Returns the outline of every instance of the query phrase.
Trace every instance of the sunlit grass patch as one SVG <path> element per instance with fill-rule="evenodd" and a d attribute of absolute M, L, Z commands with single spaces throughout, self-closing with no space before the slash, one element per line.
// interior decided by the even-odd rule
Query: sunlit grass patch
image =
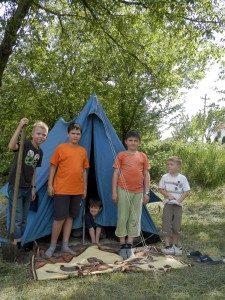
<path fill-rule="evenodd" d="M 217 300 L 224 299 L 225 289 L 225 264 L 211 265 L 197 263 L 192 260 L 187 258 L 186 254 L 190 251 L 197 250 L 214 258 L 218 258 L 225 254 L 224 232 L 225 224 L 224 212 L 225 202 L 225 195 L 221 192 L 225 190 L 222 188 L 212 191 L 205 191 L 199 190 L 192 192 L 185 202 L 182 225 L 182 231 L 179 242 L 183 248 L 183 254 L 179 259 L 188 262 L 192 262 L 193 267 L 187 267 L 162 273 L 157 273 L 157 276 L 150 272 L 136 273 L 132 272 L 124 273 L 120 272 L 116 273 L 76 278 L 72 277 L 68 280 L 36 281 L 30 279 L 29 274 L 29 265 L 10 264 L 3 262 L 0 257 L 0 299 L 30 299 L 34 300 L 39 299 L 47 300 L 58 299 L 85 299 L 97 300 L 106 299 L 122 299 L 126 300 L 130 299 L 143 300 L 149 299 L 154 300 L 189 299 L 204 300 L 208 299 Z M 153 220 L 160 232 L 161 228 L 163 204 L 161 202 L 147 205 Z M 157 247 L 162 247 L 162 243 L 158 243 Z"/>

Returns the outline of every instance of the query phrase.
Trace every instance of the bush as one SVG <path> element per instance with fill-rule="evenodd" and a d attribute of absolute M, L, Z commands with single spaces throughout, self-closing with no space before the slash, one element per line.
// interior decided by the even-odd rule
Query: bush
<path fill-rule="evenodd" d="M 224 145 L 216 144 L 195 143 L 175 142 L 156 142 L 142 147 L 143 151 L 147 154 L 151 163 L 151 179 L 158 182 L 163 174 L 166 173 L 166 164 L 168 157 L 175 155 L 180 157 L 183 161 L 181 171 L 188 179 L 191 185 L 205 187 L 217 187 L 225 182 L 225 156 Z"/>
<path fill-rule="evenodd" d="M 183 161 L 181 171 L 188 179 L 192 187 L 193 186 L 198 186 L 212 188 L 219 186 L 225 182 L 225 145 L 215 144 L 196 143 L 174 142 L 162 142 L 158 141 L 156 142 L 152 142 L 147 145 L 143 145 L 141 150 L 147 154 L 151 164 L 151 178 L 154 182 L 158 183 L 162 175 L 166 173 L 166 165 L 168 157 L 175 155 L 180 157 Z M 3 183 L 7 177 L 12 159 L 13 154 L 8 151 L 6 145 L 2 144 L 0 148 L 0 151 L 2 159 L 0 162 L 0 181 Z"/>

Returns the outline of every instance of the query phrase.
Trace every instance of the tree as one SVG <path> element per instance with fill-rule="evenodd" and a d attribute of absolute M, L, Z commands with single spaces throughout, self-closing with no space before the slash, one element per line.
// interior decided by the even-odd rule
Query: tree
<path fill-rule="evenodd" d="M 161 2 L 162 1 L 128 1 L 124 0 L 90 1 L 83 0 L 73 1 L 68 1 L 64 0 L 58 1 L 39 1 L 23 0 L 13 1 L 1 1 L 5 7 L 5 13 L 2 18 L 3 32 L 1 33 L 3 37 L 0 47 L 0 83 L 2 83 L 2 74 L 11 55 L 14 47 L 20 47 L 22 38 L 29 28 L 34 32 L 35 30 L 32 24 L 38 22 L 39 26 L 36 29 L 40 37 L 43 37 L 44 27 L 49 26 L 54 24 L 60 28 L 62 36 L 73 34 L 74 28 L 79 28 L 83 41 L 87 39 L 89 34 L 94 32 L 101 40 L 106 39 L 123 52 L 138 61 L 148 72 L 152 72 L 151 61 L 152 63 L 152 54 L 156 54 L 161 57 L 166 55 L 163 45 L 163 39 L 167 39 L 170 41 L 171 49 L 177 53 L 178 46 L 180 55 L 176 61 L 167 55 L 167 64 L 162 63 L 158 65 L 158 69 L 163 68 L 165 72 L 171 71 L 176 68 L 184 73 L 184 69 L 179 65 L 186 63 L 186 67 L 192 63 L 192 68 L 199 66 L 204 69 L 209 53 L 213 56 L 213 48 L 215 48 L 215 43 L 211 43 L 214 38 L 214 32 L 221 32 L 224 27 L 224 7 L 221 1 L 216 0 L 210 1 L 196 1 L 192 0 L 184 1 L 179 1 L 173 0 Z M 159 52 L 152 52 L 154 49 L 160 35 L 161 48 Z M 198 52 L 201 58 L 198 64 L 196 58 Z M 144 40 L 140 42 L 140 37 L 144 32 Z M 173 40 L 177 40 L 175 46 Z M 197 69 L 194 74 L 198 74 Z"/>
<path fill-rule="evenodd" d="M 211 144 L 211 138 L 214 132 L 218 126 L 225 122 L 225 108 L 222 108 L 215 104 L 210 104 L 208 111 L 204 113 L 200 112 L 193 116 L 192 118 L 187 115 L 182 115 L 175 123 L 171 124 L 174 128 L 174 130 L 172 134 L 175 140 L 182 140 L 194 142 L 201 141 L 205 141 Z"/>
<path fill-rule="evenodd" d="M 210 142 L 211 142 L 211 138 L 214 132 L 218 126 L 225 122 L 225 108 L 221 108 L 217 105 L 215 104 L 211 104 L 209 107 L 209 109 L 205 116 L 203 114 L 202 118 L 203 122 L 202 128 L 203 127 L 205 141 Z"/>
<path fill-rule="evenodd" d="M 18 1 L 18 4 L 16 8 L 15 1 L 1 1 L 7 3 L 8 3 L 10 8 L 10 13 L 8 10 L 5 14 L 6 17 L 9 12 L 10 16 L 8 19 L 4 20 L 4 17 L 1 21 L 2 26 L 6 20 L 5 31 L 0 46 L 0 87 L 2 84 L 2 79 L 3 73 L 5 69 L 9 59 L 13 51 L 13 48 L 16 44 L 18 37 L 18 32 L 22 25 L 24 20 L 27 15 L 33 1 L 31 0 L 25 0 L 21 1 Z"/>
<path fill-rule="evenodd" d="M 175 109 L 171 104 L 173 100 L 177 96 L 179 88 L 183 86 L 190 86 L 203 75 L 208 58 L 219 57 L 220 49 L 214 41 L 214 33 L 224 29 L 224 16 L 221 1 L 149 1 L 87 1 L 83 0 L 73 1 L 62 0 L 58 1 L 30 1 L 1 1 L 5 6 L 5 12 L 1 20 L 2 32 L 1 54 L 7 44 L 11 47 L 5 60 L 0 56 L 3 79 L 0 75 L 0 80 L 3 84 L 1 90 L 1 107 L 4 112 L 5 120 L 16 120 L 25 112 L 31 118 L 43 118 L 51 126 L 60 115 L 68 120 L 78 114 L 87 98 L 93 91 L 97 93 L 110 119 L 121 137 L 131 128 L 137 128 L 144 132 L 157 132 L 157 127 L 162 116 Z M 12 23 L 18 26 L 13 28 L 14 39 L 10 40 L 10 27 Z M 27 7 L 23 14 L 17 19 L 18 13 L 23 7 Z"/>
<path fill-rule="evenodd" d="M 172 134 L 173 139 L 176 140 L 182 140 L 188 142 L 196 142 L 200 140 L 201 134 L 199 125 L 198 121 L 195 117 L 191 117 L 182 113 L 182 114 L 175 118 L 175 121 L 170 124 L 173 129 Z"/>

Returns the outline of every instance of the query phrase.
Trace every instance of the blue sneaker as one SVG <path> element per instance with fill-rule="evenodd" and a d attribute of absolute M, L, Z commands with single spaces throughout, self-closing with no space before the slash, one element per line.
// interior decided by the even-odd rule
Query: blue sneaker
<path fill-rule="evenodd" d="M 127 247 L 126 249 L 127 245 L 125 244 L 121 245 L 120 244 L 119 254 L 125 261 L 128 257 L 127 256 Z"/>
<path fill-rule="evenodd" d="M 127 250 L 126 248 L 127 252 L 127 258 L 130 258 L 135 257 L 132 247 L 132 244 L 127 244 L 126 246 Z"/>

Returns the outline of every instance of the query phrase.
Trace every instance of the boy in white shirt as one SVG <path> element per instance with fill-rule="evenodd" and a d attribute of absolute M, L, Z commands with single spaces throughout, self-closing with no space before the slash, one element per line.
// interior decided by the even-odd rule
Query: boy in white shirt
<path fill-rule="evenodd" d="M 164 204 L 162 224 L 163 235 L 165 246 L 161 251 L 166 254 L 178 255 L 182 255 L 182 248 L 177 246 L 178 237 L 181 227 L 182 213 L 182 209 L 183 201 L 188 195 L 190 188 L 187 178 L 183 175 L 179 173 L 182 161 L 179 157 L 173 156 L 168 159 L 167 164 L 167 168 L 168 174 L 163 175 L 159 183 L 159 191 L 164 197 Z M 171 230 L 172 228 L 172 245 L 170 245 L 170 240 Z"/>

